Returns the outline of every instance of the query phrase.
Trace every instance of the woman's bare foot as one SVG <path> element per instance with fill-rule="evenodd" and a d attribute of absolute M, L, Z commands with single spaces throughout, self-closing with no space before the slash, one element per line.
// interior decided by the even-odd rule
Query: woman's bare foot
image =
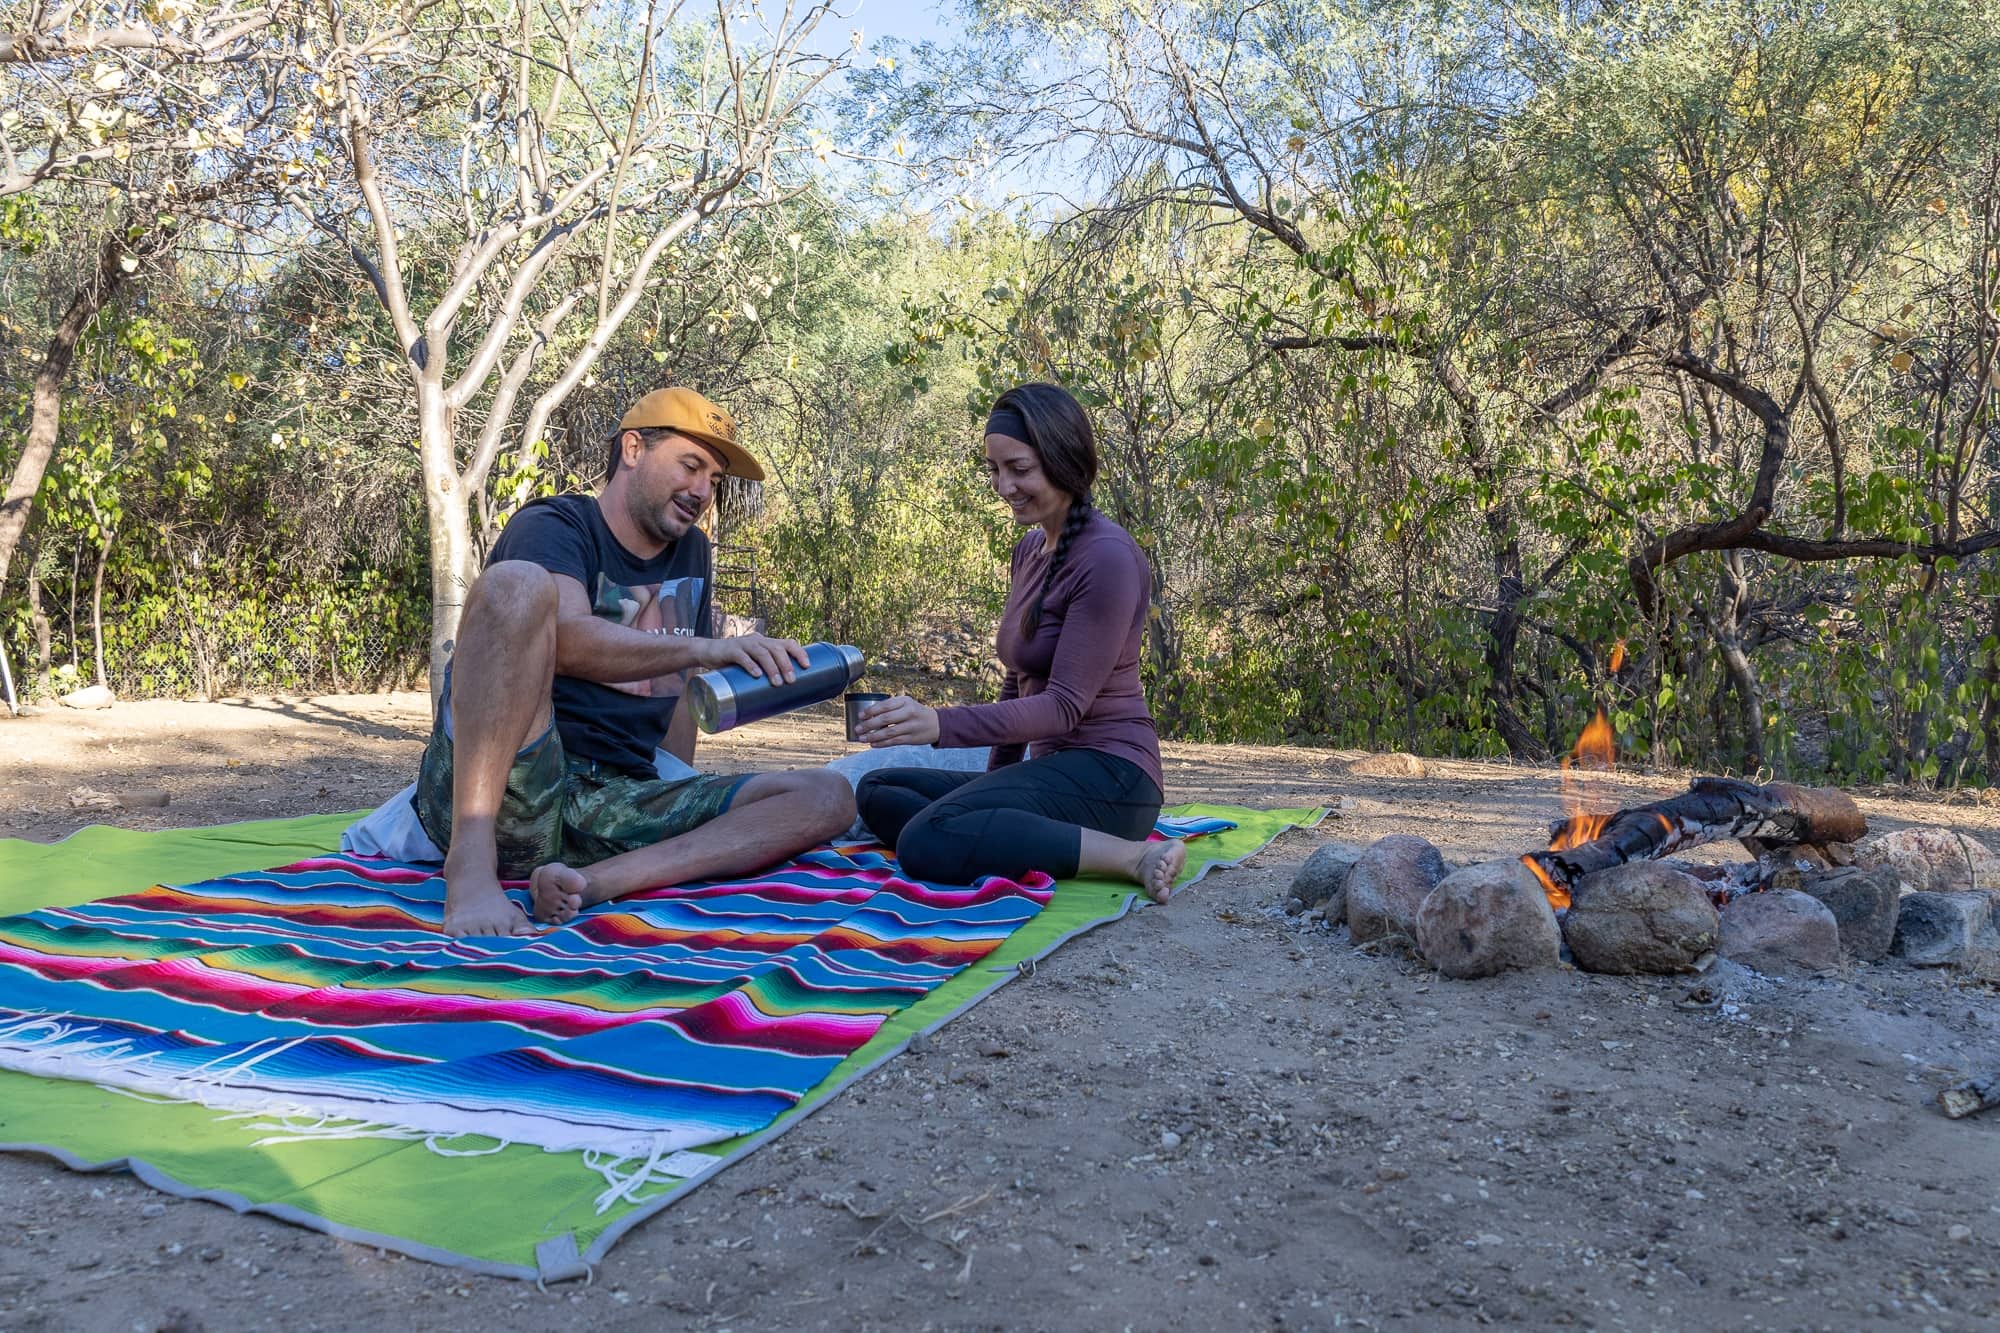
<path fill-rule="evenodd" d="M 454 867 L 448 863 L 445 870 L 447 889 L 443 921 L 443 933 L 456 938 L 524 935 L 533 933 L 533 927 L 521 910 L 505 893 L 495 872 L 478 873 Z"/>
<path fill-rule="evenodd" d="M 1187 851 L 1185 843 L 1177 838 L 1157 843 L 1149 843 L 1136 868 L 1135 879 L 1155 903 L 1166 903 L 1174 893 L 1175 882 L 1185 866 Z"/>
<path fill-rule="evenodd" d="M 567 924 L 579 914 L 588 900 L 589 880 L 583 872 L 559 862 L 552 862 L 536 868 L 532 873 L 530 883 L 535 919 L 558 925 Z"/>

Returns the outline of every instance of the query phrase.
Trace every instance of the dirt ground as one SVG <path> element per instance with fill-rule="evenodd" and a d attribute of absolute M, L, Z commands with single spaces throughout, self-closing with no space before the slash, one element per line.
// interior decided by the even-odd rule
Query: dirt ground
<path fill-rule="evenodd" d="M 1551 770 L 1441 761 L 1428 779 L 1356 779 L 1341 751 L 1170 745 L 1169 798 L 1338 807 L 1320 831 L 1289 834 L 1248 864 L 1086 937 L 623 1241 L 589 1283 L 550 1288 L 459 1273 L 28 1157 L 0 1157 L 0 1328 L 339 1328 L 1284 1328 L 1977 1329 L 2000 1321 L 2000 1111 L 1953 1123 L 1930 1104 L 1938 1086 L 2000 1065 L 2000 993 L 1944 973 L 1858 965 L 1842 980 L 1771 982 L 1725 964 L 1705 979 L 1727 994 L 1719 1011 L 1678 1008 L 1689 983 L 1556 973 L 1460 984 L 1281 915 L 1293 871 L 1320 842 L 1419 832 L 1460 862 L 1533 848 L 1560 804 Z M 152 828 L 365 807 L 409 779 L 427 721 L 427 699 L 408 695 L 138 705 L 0 721 L 0 833 L 51 841 L 94 819 Z M 704 763 L 723 770 L 821 763 L 844 750 L 831 710 L 705 742 Z M 1943 822 L 1999 845 L 2000 809 L 1873 796 L 1862 802 L 1876 827 Z M 164 810 L 73 811 L 76 787 L 167 790 Z M 1673 790 L 1681 780 L 1620 778 L 1627 797 Z"/>

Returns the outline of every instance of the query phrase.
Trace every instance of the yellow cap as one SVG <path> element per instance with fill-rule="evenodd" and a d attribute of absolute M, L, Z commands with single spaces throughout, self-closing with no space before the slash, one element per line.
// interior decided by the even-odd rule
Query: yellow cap
<path fill-rule="evenodd" d="M 629 408 L 619 423 L 619 431 L 630 429 L 669 429 L 711 446 L 725 456 L 727 474 L 753 480 L 763 480 L 766 474 L 757 459 L 736 442 L 736 423 L 731 415 L 694 390 L 682 387 L 669 387 L 648 393 Z"/>

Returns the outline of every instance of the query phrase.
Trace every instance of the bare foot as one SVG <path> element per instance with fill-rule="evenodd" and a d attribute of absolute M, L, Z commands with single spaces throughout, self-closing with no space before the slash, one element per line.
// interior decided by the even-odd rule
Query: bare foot
<path fill-rule="evenodd" d="M 447 891 L 443 927 L 444 933 L 455 938 L 528 935 L 533 929 L 525 914 L 508 897 L 501 887 L 495 872 L 489 871 L 482 875 L 467 871 L 456 871 L 446 866 Z"/>
<path fill-rule="evenodd" d="M 1155 903 L 1166 903 L 1174 892 L 1175 882 L 1185 865 L 1187 852 L 1185 843 L 1177 838 L 1157 843 L 1149 843 L 1137 866 L 1135 878 Z"/>
<path fill-rule="evenodd" d="M 536 868 L 531 875 L 531 894 L 536 919 L 558 925 L 566 924 L 577 916 L 585 905 L 589 881 L 583 872 L 559 862 L 552 862 Z"/>

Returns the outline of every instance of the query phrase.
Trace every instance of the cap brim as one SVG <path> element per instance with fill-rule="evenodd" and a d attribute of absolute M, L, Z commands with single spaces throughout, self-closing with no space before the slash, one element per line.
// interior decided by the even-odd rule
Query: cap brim
<path fill-rule="evenodd" d="M 766 475 L 760 463 L 751 455 L 735 443 L 702 432 L 680 429 L 679 432 L 697 440 L 720 452 L 727 459 L 726 474 L 748 480 L 759 481 L 765 480 Z"/>
<path fill-rule="evenodd" d="M 622 423 L 612 431 L 610 439 L 616 440 L 625 430 L 671 430 L 701 443 L 722 454 L 725 460 L 725 474 L 753 481 L 764 481 L 767 475 L 756 458 L 736 444 L 705 432 L 678 426 L 650 426 Z"/>

